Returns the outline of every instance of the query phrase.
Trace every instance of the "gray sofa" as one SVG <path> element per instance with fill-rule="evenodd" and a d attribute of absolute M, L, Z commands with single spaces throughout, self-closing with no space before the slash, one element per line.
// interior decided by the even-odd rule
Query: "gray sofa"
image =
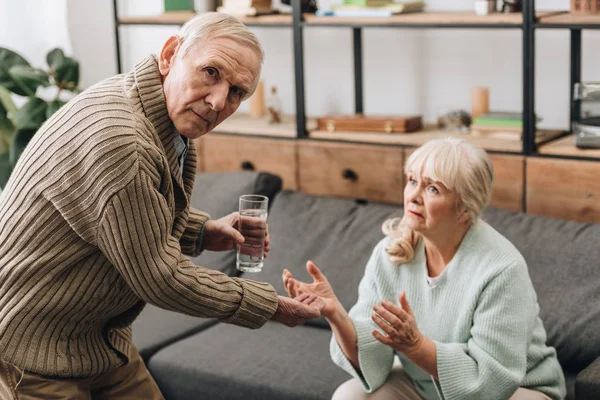
<path fill-rule="evenodd" d="M 292 329 L 270 322 L 257 331 L 167 312 L 148 305 L 133 325 L 134 341 L 167 400 L 214 399 L 315 399 L 330 399 L 336 387 L 350 377 L 331 362 L 328 349 L 331 332 L 322 318 Z M 261 193 L 270 197 L 269 228 L 272 238 L 272 248 L 262 272 L 243 276 L 247 278 L 270 282 L 280 294 L 285 294 L 281 281 L 282 268 L 289 268 L 298 279 L 309 280 L 304 263 L 311 258 L 326 274 L 344 305 L 349 308 L 356 302 L 358 285 L 373 247 L 383 237 L 379 227 L 386 218 L 403 214 L 399 206 L 312 196 L 281 190 L 280 178 L 267 174 L 247 172 L 243 173 L 202 174 L 198 176 L 192 203 L 217 218 L 235 210 L 239 195 L 245 193 Z M 484 211 L 484 219 L 515 244 L 527 260 L 548 335 L 548 343 L 555 347 L 567 379 L 568 399 L 600 400 L 600 225 L 577 223 L 511 212 L 490 207 Z M 219 269 L 231 275 L 236 274 L 234 253 L 206 253 L 194 260 L 200 265 Z"/>

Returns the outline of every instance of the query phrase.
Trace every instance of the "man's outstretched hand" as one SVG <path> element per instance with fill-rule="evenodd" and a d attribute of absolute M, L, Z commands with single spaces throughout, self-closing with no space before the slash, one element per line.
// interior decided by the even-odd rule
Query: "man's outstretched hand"
<path fill-rule="evenodd" d="M 278 307 L 271 319 L 277 322 L 283 323 L 285 325 L 291 327 L 298 325 L 303 324 L 308 320 L 322 316 L 321 315 L 321 310 L 325 307 L 325 303 L 320 297 L 313 294 L 304 293 L 293 299 L 283 296 L 278 296 Z"/>

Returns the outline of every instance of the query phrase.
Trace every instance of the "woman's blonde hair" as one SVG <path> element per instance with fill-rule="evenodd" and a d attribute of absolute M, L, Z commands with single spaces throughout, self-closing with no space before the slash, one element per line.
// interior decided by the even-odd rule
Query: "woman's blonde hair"
<path fill-rule="evenodd" d="M 177 35 L 182 41 L 179 54 L 182 59 L 192 46 L 200 41 L 221 38 L 226 38 L 234 41 L 253 50 L 259 57 L 261 67 L 264 59 L 264 51 L 257 37 L 238 19 L 231 15 L 215 12 L 208 12 L 197 16 L 185 23 Z M 256 76 L 251 89 L 244 99 L 251 96 L 257 87 L 260 77 L 260 68 L 259 72 Z"/>
<path fill-rule="evenodd" d="M 488 154 L 481 148 L 461 139 L 453 138 L 444 138 L 429 141 L 413 152 L 406 162 L 404 173 L 419 176 L 424 176 L 441 183 L 447 188 L 457 194 L 459 205 L 463 207 L 469 215 L 469 220 L 471 224 L 475 223 L 483 210 L 489 202 L 493 177 L 493 167 Z M 395 218 L 385 221 L 382 228 L 384 234 L 390 237 L 390 245 L 385 249 L 393 263 L 403 263 L 411 261 L 414 257 L 414 249 L 419 239 L 418 235 L 407 227 L 402 218 Z"/>

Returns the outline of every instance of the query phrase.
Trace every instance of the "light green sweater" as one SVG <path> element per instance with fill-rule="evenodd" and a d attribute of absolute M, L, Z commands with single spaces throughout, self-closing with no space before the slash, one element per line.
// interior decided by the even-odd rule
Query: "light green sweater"
<path fill-rule="evenodd" d="M 555 349 L 546 345 L 546 333 L 540 318 L 536 295 L 529 276 L 525 260 L 513 245 L 485 222 L 479 220 L 467 233 L 437 286 L 432 288 L 427 282 L 427 271 L 423 239 L 418 242 L 413 261 L 402 265 L 391 264 L 385 251 L 389 239 L 382 240 L 374 249 L 359 287 L 358 303 L 349 311 L 357 332 L 359 359 L 362 376 L 357 373 L 333 337 L 330 346 L 331 355 L 334 362 L 353 376 L 361 380 L 367 393 L 374 391 L 383 385 L 392 367 L 394 355 L 398 355 L 403 367 L 412 380 L 421 396 L 429 400 L 508 399 L 520 386 L 540 391 L 555 399 L 563 399 L 566 392 L 563 373 L 557 360 Z M 398 304 L 401 290 L 406 290 L 407 299 L 413 310 L 420 331 L 436 344 L 438 381 L 398 352 L 376 340 L 372 335 L 372 329 L 379 329 L 371 320 L 374 305 L 386 299 Z"/>

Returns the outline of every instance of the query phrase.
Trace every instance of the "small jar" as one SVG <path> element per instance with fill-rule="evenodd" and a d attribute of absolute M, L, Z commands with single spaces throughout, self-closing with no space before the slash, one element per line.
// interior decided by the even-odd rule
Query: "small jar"
<path fill-rule="evenodd" d="M 475 0 L 474 3 L 474 10 L 477 15 L 488 15 L 488 14 L 496 12 L 496 0 Z"/>

